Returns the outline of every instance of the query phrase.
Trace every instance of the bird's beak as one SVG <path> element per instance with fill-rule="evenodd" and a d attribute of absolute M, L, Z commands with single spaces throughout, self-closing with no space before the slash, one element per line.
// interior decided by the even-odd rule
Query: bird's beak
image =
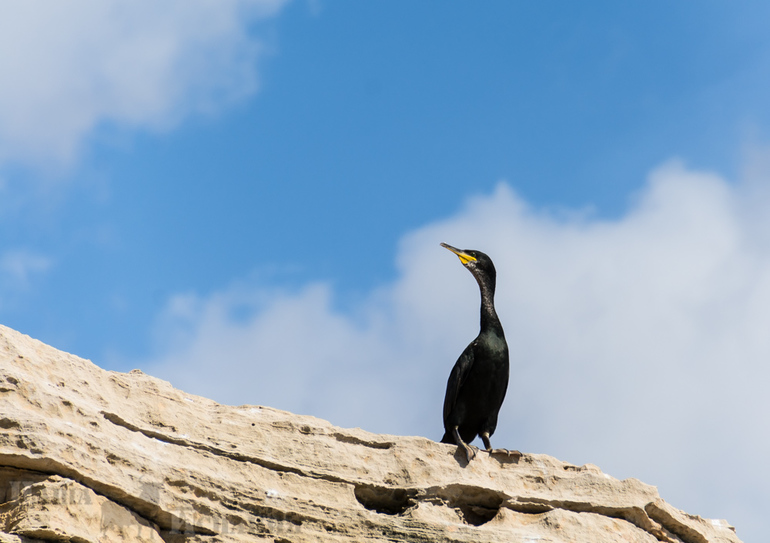
<path fill-rule="evenodd" d="M 445 248 L 456 254 L 459 258 L 462 264 L 465 265 L 472 261 L 476 261 L 477 259 L 461 250 L 442 242 L 440 245 Z"/>

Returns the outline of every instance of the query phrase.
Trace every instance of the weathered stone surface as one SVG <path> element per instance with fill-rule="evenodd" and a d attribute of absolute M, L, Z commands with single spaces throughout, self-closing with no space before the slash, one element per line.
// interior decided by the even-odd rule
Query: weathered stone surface
<path fill-rule="evenodd" d="M 0 525 L 16 533 L 44 540 L 64 540 L 73 539 L 90 542 L 135 540 L 151 543 L 163 543 L 156 526 L 131 511 L 71 479 L 11 468 L 1 468 L 6 497 L 0 509 Z"/>
<path fill-rule="evenodd" d="M 482 453 L 468 466 L 453 447 L 422 438 L 371 434 L 359 429 L 341 429 L 319 419 L 257 406 L 226 406 L 175 389 L 168 383 L 135 370 L 127 374 L 105 371 L 87 361 L 62 352 L 0 325 L 0 543 L 29 543 L 38 541 L 109 542 L 126 541 L 192 543 L 265 541 L 290 542 L 426 541 L 626 543 L 631 542 L 740 543 L 733 530 L 725 521 L 711 521 L 681 512 L 660 499 L 656 489 L 634 479 L 616 480 L 592 465 L 574 466 L 545 455 L 493 456 Z"/>

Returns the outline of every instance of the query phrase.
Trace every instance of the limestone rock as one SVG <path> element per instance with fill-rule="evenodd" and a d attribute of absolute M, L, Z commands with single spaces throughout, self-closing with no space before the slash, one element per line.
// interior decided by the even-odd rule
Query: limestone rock
<path fill-rule="evenodd" d="M 662 501 L 655 488 L 634 479 L 616 480 L 592 465 L 574 466 L 545 455 L 480 455 L 468 465 L 454 447 L 418 437 L 378 435 L 358 429 L 340 429 L 323 420 L 258 406 L 226 406 L 173 388 L 170 384 L 135 370 L 127 374 L 105 371 L 88 361 L 57 350 L 0 325 L 0 543 L 32 543 L 38 541 L 207 543 L 268 541 L 283 542 L 500 542 L 653 543 L 657 541 L 693 543 L 741 543 L 728 523 L 689 515 Z"/>

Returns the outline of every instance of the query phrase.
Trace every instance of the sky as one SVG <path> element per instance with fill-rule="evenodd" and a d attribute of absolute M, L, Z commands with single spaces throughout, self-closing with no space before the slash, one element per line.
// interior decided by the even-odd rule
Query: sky
<path fill-rule="evenodd" d="M 770 191 L 770 6 L 762 2 L 525 2 L 262 0 L 72 0 L 68 2 L 7 0 L 0 10 L 0 322 L 112 371 L 144 370 L 188 391 L 228 404 L 259 404 L 324 418 L 339 426 L 439 439 L 445 381 L 457 356 L 478 331 L 479 297 L 475 281 L 441 242 L 490 254 L 498 270 L 497 306 L 511 351 L 511 382 L 492 445 L 597 465 L 608 474 L 655 484 L 666 501 L 692 514 L 729 520 L 744 541 L 761 541 L 769 497 L 770 411 Z"/>

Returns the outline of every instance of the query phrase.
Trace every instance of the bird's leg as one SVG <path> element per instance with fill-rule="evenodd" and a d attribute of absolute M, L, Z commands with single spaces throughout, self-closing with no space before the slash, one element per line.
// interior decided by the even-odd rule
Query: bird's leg
<path fill-rule="evenodd" d="M 477 448 L 464 442 L 460 436 L 458 427 L 456 425 L 453 429 L 453 434 L 458 445 L 463 448 L 468 462 L 469 463 L 476 455 Z"/>
<path fill-rule="evenodd" d="M 484 444 L 486 452 L 490 454 L 500 454 L 508 456 L 514 456 L 521 457 L 522 455 L 519 451 L 515 450 L 512 451 L 507 449 L 491 449 L 490 437 L 488 432 L 482 432 L 480 435 Z"/>

